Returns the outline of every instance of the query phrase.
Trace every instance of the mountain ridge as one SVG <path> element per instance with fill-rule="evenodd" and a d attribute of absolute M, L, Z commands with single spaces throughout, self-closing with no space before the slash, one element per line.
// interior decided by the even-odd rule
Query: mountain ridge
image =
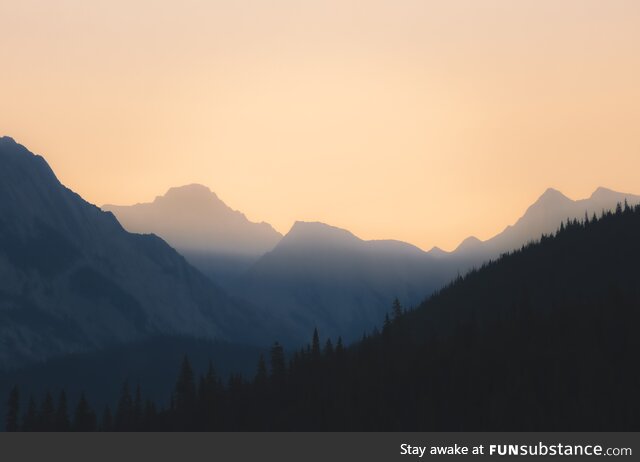
<path fill-rule="evenodd" d="M 164 195 L 158 196 L 151 202 L 145 202 L 127 206 L 104 204 L 101 209 L 113 212 L 127 230 L 135 232 L 153 232 L 161 236 L 178 250 L 188 252 L 239 254 L 254 254 L 259 255 L 271 249 L 283 236 L 266 222 L 252 222 L 241 212 L 230 207 L 220 199 L 218 195 L 206 186 L 196 183 L 169 188 Z"/>
<path fill-rule="evenodd" d="M 631 204 L 640 204 L 640 195 L 617 192 L 605 187 L 598 187 L 588 198 L 573 200 L 555 188 L 547 188 L 541 196 L 525 210 L 524 214 L 501 232 L 484 241 L 471 237 L 464 240 L 450 255 L 454 259 L 470 259 L 471 266 L 498 256 L 502 253 L 512 251 L 531 241 L 539 240 L 543 234 L 549 235 L 557 230 L 561 222 L 571 219 L 583 219 L 586 213 L 590 217 L 595 213 L 599 215 L 604 211 L 614 210 L 618 203 L 622 203 L 626 200 Z M 469 239 L 473 239 L 473 245 L 469 244 Z"/>
<path fill-rule="evenodd" d="M 186 334 L 198 337 L 227 340 L 235 336 L 246 339 L 258 334 L 259 319 L 265 320 L 268 314 L 262 313 L 259 318 L 249 305 L 236 302 L 217 286 L 191 266 L 171 247 L 155 235 L 130 234 L 124 230 L 112 213 L 104 212 L 61 184 L 45 160 L 9 138 L 1 138 L 0 143 L 0 299 L 0 342 L 5 346 L 0 352 L 0 368 L 62 354 L 93 349 L 146 337 L 151 334 Z M 248 319 L 254 319 L 253 327 L 247 325 Z"/>

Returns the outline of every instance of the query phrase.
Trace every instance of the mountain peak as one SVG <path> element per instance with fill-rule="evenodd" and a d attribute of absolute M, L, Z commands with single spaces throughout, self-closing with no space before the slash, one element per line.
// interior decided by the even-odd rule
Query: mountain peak
<path fill-rule="evenodd" d="M 443 257 L 447 256 L 451 253 L 446 251 L 437 246 L 433 246 L 427 253 L 431 256 L 436 257 Z"/>
<path fill-rule="evenodd" d="M 155 199 L 167 199 L 188 200 L 201 199 L 210 200 L 215 199 L 219 200 L 218 196 L 206 186 L 201 184 L 194 183 L 182 186 L 172 187 L 162 196 Z"/>
<path fill-rule="evenodd" d="M 153 233 L 159 236 L 180 251 L 194 253 L 215 253 L 241 255 L 260 255 L 272 249 L 282 236 L 268 224 L 251 222 L 244 214 L 229 207 L 208 187 L 201 184 L 190 184 L 171 188 L 163 195 L 156 197 L 154 201 L 149 203 L 141 203 L 131 206 L 122 206 L 104 205 L 102 209 L 112 211 L 125 228 L 130 231 L 140 233 Z"/>
<path fill-rule="evenodd" d="M 0 137 L 0 143 L 14 144 L 18 144 L 17 143 L 12 137 L 7 136 L 4 136 Z"/>
<path fill-rule="evenodd" d="M 355 236 L 350 232 L 344 229 L 316 221 L 312 222 L 302 221 L 296 221 L 287 235 L 313 234 L 314 235 L 336 235 L 349 236 L 355 239 Z"/>
<path fill-rule="evenodd" d="M 621 193 L 618 193 L 608 188 L 607 188 L 600 186 L 592 193 L 590 197 L 591 199 L 604 197 L 608 197 L 614 195 L 618 195 Z"/>
<path fill-rule="evenodd" d="M 538 201 L 543 200 L 558 200 L 556 199 L 565 200 L 570 200 L 570 199 L 557 189 L 551 187 L 546 189 L 544 193 L 542 194 L 538 200 Z"/>
<path fill-rule="evenodd" d="M 144 339 L 154 335 L 185 335 L 204 338 L 228 338 L 247 331 L 248 308 L 234 302 L 211 281 L 187 263 L 185 259 L 157 236 L 129 234 L 121 227 L 111 213 L 104 213 L 61 184 L 43 158 L 29 152 L 27 148 L 6 137 L 1 137 L 0 142 L 0 290 L 3 305 L 0 311 L 0 367 L 21 365 L 29 361 L 39 361 L 55 355 L 91 350 Z M 6 316 L 7 309 L 25 314 L 18 316 Z M 88 316 L 86 306 L 96 307 Z M 254 332 L 244 338 L 254 340 Z"/>
<path fill-rule="evenodd" d="M 41 157 L 31 152 L 25 147 L 16 141 L 12 138 L 8 136 L 2 136 L 0 139 L 0 147 L 3 147 L 2 154 L 6 157 L 10 157 L 20 159 L 20 161 L 24 161 L 27 159 L 37 158 L 41 158 Z"/>
<path fill-rule="evenodd" d="M 530 212 L 538 210 L 546 210 L 550 208 L 556 209 L 559 206 L 563 206 L 575 202 L 558 190 L 553 188 L 547 188 L 543 194 L 529 207 L 523 218 L 527 216 Z"/>
<path fill-rule="evenodd" d="M 296 221 L 290 230 L 284 237 L 278 246 L 281 247 L 296 246 L 301 245 L 314 247 L 346 243 L 361 242 L 358 238 L 349 231 L 320 222 L 314 222 Z"/>
<path fill-rule="evenodd" d="M 170 187 L 166 194 L 170 194 L 179 192 L 184 191 L 195 192 L 205 194 L 213 194 L 209 187 L 198 183 L 194 183 L 175 187 Z"/>
<path fill-rule="evenodd" d="M 482 242 L 481 240 L 474 236 L 470 236 L 462 241 L 460 245 L 456 248 L 454 252 L 469 250 L 472 250 L 476 248 L 483 243 Z"/>

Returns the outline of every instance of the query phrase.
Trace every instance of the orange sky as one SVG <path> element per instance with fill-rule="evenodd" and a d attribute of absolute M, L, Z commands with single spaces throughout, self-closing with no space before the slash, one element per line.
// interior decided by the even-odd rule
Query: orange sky
<path fill-rule="evenodd" d="M 599 185 L 640 194 L 640 2 L 634 0 L 438 1 L 416 0 L 274 0 L 90 1 L 70 0 L 0 1 L 0 131 L 46 157 L 62 181 L 94 204 L 150 201 L 170 187 L 199 181 L 218 193 L 223 200 L 255 221 L 267 221 L 285 233 L 295 220 L 316 220 L 347 228 L 363 238 L 397 238 L 427 249 L 435 244 L 449 250 L 470 234 L 487 239 L 511 223 L 548 187 L 554 187 L 574 198 L 586 197 Z"/>

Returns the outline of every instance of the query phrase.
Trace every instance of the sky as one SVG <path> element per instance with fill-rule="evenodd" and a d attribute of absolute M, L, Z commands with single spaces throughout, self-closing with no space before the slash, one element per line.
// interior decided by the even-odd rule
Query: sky
<path fill-rule="evenodd" d="M 364 239 L 394 238 L 428 249 L 435 245 L 450 250 L 470 234 L 485 240 L 515 221 L 546 188 L 555 187 L 574 199 L 587 197 L 599 186 L 640 194 L 640 2 L 633 0 L 362 0 L 188 0 L 172 1 L 0 0 L 0 135 L 8 135 L 46 158 L 62 182 L 96 205 L 146 203 L 173 186 L 202 182 L 253 221 L 266 221 L 285 233 L 296 220 L 319 221 L 348 229 Z"/>

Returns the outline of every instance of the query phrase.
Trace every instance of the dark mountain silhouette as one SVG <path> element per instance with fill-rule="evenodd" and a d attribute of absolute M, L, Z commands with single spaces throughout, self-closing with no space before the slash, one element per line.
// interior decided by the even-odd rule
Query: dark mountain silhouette
<path fill-rule="evenodd" d="M 125 231 L 111 213 L 101 211 L 61 184 L 43 158 L 33 154 L 10 138 L 0 138 L 0 315 L 0 367 L 15 365 L 56 355 L 93 349 L 159 334 L 183 334 L 198 337 L 257 341 L 264 328 L 264 316 L 257 320 L 252 309 L 231 299 L 157 236 L 131 234 Z"/>
<path fill-rule="evenodd" d="M 348 231 L 320 223 L 297 222 L 273 250 L 264 255 L 236 285 L 236 293 L 255 303 L 259 301 L 261 306 L 280 318 L 302 340 L 315 325 L 329 336 L 341 335 L 347 340 L 359 339 L 363 332 L 380 323 L 395 296 L 407 304 L 416 304 L 432 291 L 446 282 L 451 275 L 445 271 L 438 271 L 435 259 L 415 246 L 397 241 L 363 241 Z"/>
<path fill-rule="evenodd" d="M 283 236 L 266 223 L 254 223 L 248 220 L 244 214 L 229 207 L 205 186 L 193 184 L 169 189 L 165 195 L 157 197 L 153 202 L 128 206 L 104 205 L 101 209 L 114 213 L 118 220 L 128 231 L 138 233 L 153 233 L 161 237 L 188 259 L 191 263 L 219 282 L 223 282 L 247 269 L 262 255 L 274 247 Z"/>
<path fill-rule="evenodd" d="M 640 427 L 640 371 L 637 366 L 640 344 L 637 327 L 640 322 L 640 239 L 640 207 L 619 206 L 595 220 L 559 224 L 559 231 L 459 278 L 429 298 L 415 310 L 405 311 L 397 303 L 380 331 L 345 349 L 340 339 L 324 341 L 316 329 L 308 346 L 286 356 L 281 346 L 275 342 L 267 358 L 260 357 L 254 377 L 247 379 L 235 375 L 225 384 L 212 371 L 198 375 L 187 357 L 177 371 L 171 406 L 150 405 L 148 414 L 135 413 L 126 392 L 120 396 L 129 417 L 116 423 L 104 418 L 103 430 L 259 430 L 458 431 L 638 431 Z M 19 388 L 13 388 L 8 401 L 7 428 L 37 429 L 50 424 L 47 419 L 18 409 Z M 51 407 L 49 394 L 39 397 L 43 409 Z"/>

